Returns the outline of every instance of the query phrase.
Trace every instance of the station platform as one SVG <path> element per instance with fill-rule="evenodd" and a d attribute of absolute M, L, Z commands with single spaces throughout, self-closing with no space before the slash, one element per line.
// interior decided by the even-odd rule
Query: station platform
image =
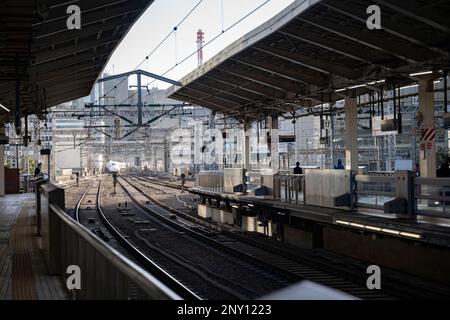
<path fill-rule="evenodd" d="M 197 188 L 192 188 L 189 192 L 199 195 L 240 204 L 245 206 L 250 205 L 271 210 L 286 215 L 292 220 L 299 219 L 306 220 L 321 224 L 333 225 L 345 228 L 358 229 L 368 232 L 380 233 L 384 235 L 416 241 L 441 246 L 450 247 L 450 219 L 428 216 L 418 215 L 416 220 L 410 220 L 400 219 L 394 214 L 386 214 L 379 210 L 364 208 L 356 208 L 352 210 L 337 209 L 313 206 L 309 205 L 284 202 L 250 195 L 234 194 L 228 194 L 217 192 L 209 191 Z"/>
<path fill-rule="evenodd" d="M 63 286 L 62 278 L 58 276 L 50 276 L 41 249 L 41 239 L 36 236 L 35 217 L 35 196 L 32 192 L 27 194 L 9 195 L 0 198 L 0 300 L 67 300 L 69 297 Z"/>

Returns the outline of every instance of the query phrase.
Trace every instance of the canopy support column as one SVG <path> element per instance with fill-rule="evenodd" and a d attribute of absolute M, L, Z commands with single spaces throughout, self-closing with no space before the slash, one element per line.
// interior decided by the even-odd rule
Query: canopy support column
<path fill-rule="evenodd" d="M 345 98 L 345 141 L 346 149 L 345 154 L 346 158 L 346 162 L 345 166 L 346 170 L 351 170 L 354 172 L 358 172 L 358 150 L 357 143 L 358 145 L 357 132 L 357 98 L 353 95 Z"/>
<path fill-rule="evenodd" d="M 434 82 L 432 78 L 428 78 L 419 80 L 419 110 L 422 119 L 420 129 L 424 130 L 429 129 L 436 129 L 435 112 Z M 420 175 L 423 177 L 436 177 L 436 148 L 435 139 L 420 142 Z"/>
<path fill-rule="evenodd" d="M 251 137 L 251 129 L 252 127 L 251 122 L 244 121 L 244 126 L 243 135 L 242 152 L 243 169 L 248 170 L 250 169 L 250 153 L 251 147 L 250 149 Z"/>
<path fill-rule="evenodd" d="M 278 117 L 273 115 L 270 119 L 270 137 L 271 145 L 270 143 L 271 165 L 271 169 L 272 167 L 274 173 L 278 172 L 280 167 L 279 146 L 279 124 Z"/>

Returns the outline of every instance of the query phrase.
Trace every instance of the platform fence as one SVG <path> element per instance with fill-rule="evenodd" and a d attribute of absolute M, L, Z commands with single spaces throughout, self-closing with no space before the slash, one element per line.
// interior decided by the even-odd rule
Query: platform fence
<path fill-rule="evenodd" d="M 202 171 L 197 174 L 196 178 L 195 187 L 196 187 L 203 190 L 215 192 L 224 192 L 224 172 L 222 171 Z"/>
<path fill-rule="evenodd" d="M 274 199 L 283 202 L 287 203 L 304 204 L 305 200 L 304 192 L 305 188 L 305 175 L 297 175 L 288 174 L 284 175 L 278 175 L 274 176 Z"/>
<path fill-rule="evenodd" d="M 52 253 L 52 261 L 56 261 L 60 273 L 65 277 L 66 281 L 71 281 L 70 274 L 67 273 L 67 268 L 71 266 L 79 267 L 81 277 L 81 288 L 72 291 L 76 299 L 91 300 L 103 299 L 108 300 L 180 300 L 181 298 L 157 279 L 116 250 L 97 238 L 92 232 L 69 217 L 64 211 L 54 204 L 49 204 L 50 235 L 49 240 L 53 248 Z"/>
<path fill-rule="evenodd" d="M 414 195 L 415 211 L 417 214 L 434 216 L 439 217 L 450 218 L 450 178 L 426 178 L 416 177 L 415 182 Z"/>
<path fill-rule="evenodd" d="M 386 202 L 393 200 L 396 196 L 396 180 L 394 176 L 388 175 L 356 175 L 354 178 L 354 183 L 355 205 L 357 207 L 379 209 L 383 209 Z"/>

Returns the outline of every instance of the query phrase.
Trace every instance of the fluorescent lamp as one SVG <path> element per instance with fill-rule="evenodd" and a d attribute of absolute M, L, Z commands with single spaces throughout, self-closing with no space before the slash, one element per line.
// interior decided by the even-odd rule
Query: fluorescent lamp
<path fill-rule="evenodd" d="M 345 88 L 341 88 L 343 89 L 338 89 L 334 91 L 336 92 L 340 92 L 348 90 Z"/>
<path fill-rule="evenodd" d="M 412 77 L 418 76 L 431 74 L 434 72 L 432 71 L 426 71 L 424 72 L 415 73 L 408 75 Z"/>
<path fill-rule="evenodd" d="M 416 85 L 412 85 L 401 87 L 400 89 L 402 90 L 407 89 L 414 88 L 418 87 L 418 84 L 414 84 Z"/>
<path fill-rule="evenodd" d="M 9 112 L 11 111 L 3 105 L 1 104 L 0 104 L 0 107 L 6 111 Z"/>
<path fill-rule="evenodd" d="M 363 230 L 364 227 L 365 226 L 360 224 L 354 223 L 350 223 L 350 225 L 358 228 L 362 228 Z"/>
<path fill-rule="evenodd" d="M 361 85 L 357 85 L 350 87 L 347 88 L 349 89 L 355 89 L 363 87 L 367 86 L 365 85 L 367 84 L 363 84 Z"/>
<path fill-rule="evenodd" d="M 415 234 L 406 232 L 400 232 L 400 235 L 407 237 L 413 238 L 415 239 L 419 239 L 423 238 L 423 236 L 419 234 Z"/>
<path fill-rule="evenodd" d="M 377 227 L 368 225 L 364 225 L 356 223 L 353 223 L 341 220 L 335 220 L 336 224 L 344 225 L 372 231 L 377 232 L 385 233 L 393 235 L 401 236 L 414 239 L 422 239 L 423 237 L 422 235 L 413 233 L 405 232 L 401 232 L 401 231 Z"/>
<path fill-rule="evenodd" d="M 387 233 L 396 235 L 400 235 L 400 231 L 398 231 L 390 229 L 383 229 L 380 231 Z"/>
<path fill-rule="evenodd" d="M 374 231 L 380 232 L 381 230 L 381 228 L 372 226 L 367 226 L 367 224 L 364 228 L 369 230 Z"/>

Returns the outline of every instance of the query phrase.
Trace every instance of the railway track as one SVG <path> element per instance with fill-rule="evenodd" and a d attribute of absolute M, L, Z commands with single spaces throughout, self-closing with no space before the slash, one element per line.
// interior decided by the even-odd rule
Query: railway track
<path fill-rule="evenodd" d="M 139 210 L 133 209 L 136 215 L 133 219 L 135 223 L 139 222 L 140 227 L 128 224 L 115 215 L 110 215 L 113 224 L 122 224 L 122 231 L 129 235 L 145 254 L 157 260 L 158 264 L 171 272 L 176 278 L 185 283 L 203 298 L 208 299 L 219 299 L 223 300 L 232 299 L 254 299 L 282 288 L 301 279 L 290 275 L 287 280 L 287 274 L 264 267 L 259 266 L 249 259 L 242 259 L 242 256 L 225 252 L 222 247 L 212 246 L 210 242 L 205 242 L 204 239 L 212 235 L 207 229 L 192 231 L 189 225 L 182 229 L 172 223 L 171 214 L 156 205 L 150 204 L 153 214 L 139 206 L 144 215 L 138 215 Z M 128 196 L 136 197 L 137 191 L 131 191 L 119 181 L 119 185 Z M 166 218 L 153 215 L 157 211 Z M 131 204 L 126 206 L 131 209 Z M 145 217 L 146 221 L 142 221 Z"/>
<path fill-rule="evenodd" d="M 149 209 L 142 198 L 143 197 L 149 201 L 155 203 L 160 207 L 171 208 L 167 204 L 163 204 L 157 199 L 148 194 L 151 192 L 146 191 L 145 186 L 134 179 L 134 181 L 123 177 L 122 188 L 129 189 L 133 188 L 140 193 L 140 198 L 133 195 L 134 191 L 128 191 L 128 193 L 138 205 L 156 217 L 162 220 L 168 220 L 174 227 L 196 233 L 195 236 L 205 242 L 210 243 L 221 250 L 240 257 L 258 265 L 280 274 L 295 281 L 306 279 L 340 290 L 356 297 L 363 299 L 393 299 L 393 297 L 383 292 L 376 292 L 369 290 L 364 286 L 358 283 L 347 280 L 342 277 L 268 251 L 236 238 L 230 232 L 225 233 L 223 229 L 195 218 L 187 214 L 175 210 L 165 211 L 178 214 L 178 219 L 171 219 L 170 214 L 164 214 L 161 210 Z"/>
<path fill-rule="evenodd" d="M 442 299 L 442 297 L 450 297 L 450 291 L 448 287 L 397 271 L 383 268 L 383 291 L 377 295 L 365 288 L 367 278 L 366 269 L 369 264 L 364 262 L 334 254 L 325 250 L 302 250 L 298 248 L 288 248 L 268 239 L 257 238 L 243 234 L 237 233 L 208 222 L 176 209 L 150 195 L 145 188 L 158 189 L 162 186 L 166 188 L 172 188 L 171 184 L 157 183 L 149 179 L 132 177 L 133 182 L 137 188 L 151 200 L 159 204 L 180 217 L 199 224 L 203 227 L 218 231 L 220 235 L 216 237 L 218 241 L 223 242 L 226 246 L 255 257 L 266 263 L 309 280 L 317 282 L 343 291 L 363 299 L 388 299 L 392 298 L 409 299 L 425 298 L 430 299 Z M 177 187 L 172 189 L 181 189 Z"/>
<path fill-rule="evenodd" d="M 101 179 L 90 183 L 80 198 L 76 206 L 75 213 L 75 218 L 78 222 L 86 227 L 106 242 L 109 242 L 109 245 L 122 252 L 127 256 L 135 261 L 177 293 L 183 298 L 189 300 L 201 300 L 201 297 L 196 294 L 182 283 L 167 272 L 144 254 L 133 244 L 127 238 L 127 236 L 122 234 L 106 217 L 101 206 L 101 189 L 102 191 Z"/>

